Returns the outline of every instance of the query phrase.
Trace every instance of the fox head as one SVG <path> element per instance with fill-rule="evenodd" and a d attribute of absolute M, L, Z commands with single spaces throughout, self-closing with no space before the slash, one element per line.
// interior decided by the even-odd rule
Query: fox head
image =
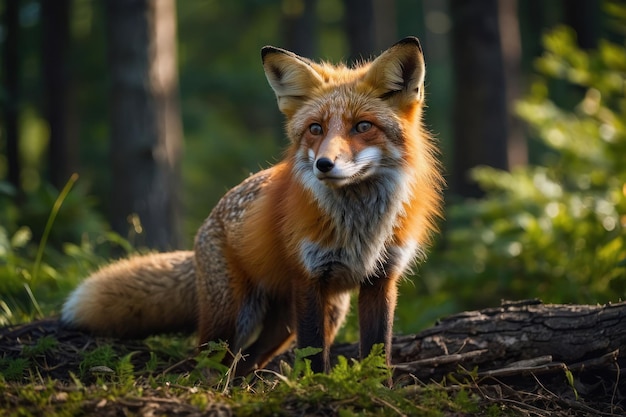
<path fill-rule="evenodd" d="M 267 46 L 262 49 L 263 64 L 266 76 L 277 97 L 278 107 L 287 119 L 287 133 L 291 141 L 296 169 L 303 183 L 317 195 L 320 189 L 336 189 L 359 183 L 376 176 L 397 175 L 399 168 L 415 162 L 409 160 L 421 133 L 421 114 L 425 68 L 421 45 L 416 37 L 408 37 L 395 44 L 371 62 L 349 68 L 344 65 L 317 63 L 280 48 Z"/>
<path fill-rule="evenodd" d="M 291 191 L 283 201 L 289 211 L 314 221 L 318 227 L 308 227 L 309 223 L 303 222 L 293 241 L 291 246 L 299 248 L 303 266 L 310 272 L 327 273 L 327 265 L 349 265 L 347 276 L 355 282 L 373 273 L 385 261 L 391 262 L 397 270 L 403 270 L 428 240 L 440 212 L 442 180 L 433 140 L 422 126 L 421 118 L 424 96 L 425 63 L 418 38 L 408 37 L 396 43 L 372 61 L 351 67 L 314 62 L 283 49 L 267 46 L 262 49 L 263 64 L 266 76 L 277 98 L 279 108 L 286 117 L 286 130 L 291 143 L 284 160 L 287 183 L 279 189 Z M 312 199 L 318 204 L 307 204 Z M 295 191 L 305 190 L 304 195 Z"/>

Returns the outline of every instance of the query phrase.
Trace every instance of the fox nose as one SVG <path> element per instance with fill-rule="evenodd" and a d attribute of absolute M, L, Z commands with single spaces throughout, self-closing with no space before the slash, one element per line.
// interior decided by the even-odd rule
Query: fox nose
<path fill-rule="evenodd" d="M 332 170 L 334 166 L 334 162 L 328 158 L 326 157 L 321 157 L 316 161 L 315 165 L 318 170 L 323 173 L 327 173 Z"/>

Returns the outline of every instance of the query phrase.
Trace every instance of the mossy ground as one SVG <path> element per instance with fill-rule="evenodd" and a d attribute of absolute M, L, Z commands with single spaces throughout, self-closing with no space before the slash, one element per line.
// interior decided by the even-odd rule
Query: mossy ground
<path fill-rule="evenodd" d="M 51 319 L 0 329 L 0 416 L 63 416 L 78 415 L 101 416 L 348 416 L 566 416 L 621 415 L 624 400 L 613 393 L 593 403 L 579 400 L 575 389 L 562 378 L 541 379 L 532 376 L 518 381 L 476 381 L 469 371 L 464 378 L 447 378 L 442 381 L 420 381 L 407 375 L 394 379 L 394 387 L 388 388 L 385 383 L 391 374 L 379 350 L 361 362 L 340 358 L 330 374 L 313 374 L 307 364 L 305 349 L 288 362 L 274 361 L 269 368 L 245 379 L 230 378 L 230 370 L 219 363 L 227 349 L 217 343 L 199 355 L 195 355 L 193 339 L 181 336 L 154 337 L 141 341 L 126 341 L 98 338 L 79 332 L 61 328 L 56 320 Z"/>

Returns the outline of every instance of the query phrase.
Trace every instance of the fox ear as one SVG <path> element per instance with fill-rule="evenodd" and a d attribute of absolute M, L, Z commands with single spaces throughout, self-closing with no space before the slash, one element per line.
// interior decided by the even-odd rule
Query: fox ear
<path fill-rule="evenodd" d="M 276 95 L 280 111 L 289 117 L 310 94 L 312 90 L 323 83 L 321 76 L 313 69 L 310 61 L 286 50 L 270 46 L 264 46 L 261 51 L 262 58 L 265 74 L 269 83 Z"/>
<path fill-rule="evenodd" d="M 403 107 L 423 100 L 423 88 L 425 72 L 425 65 L 420 42 L 416 37 L 408 37 L 393 45 L 372 62 L 365 76 L 365 80 L 373 87 L 374 91 L 381 99 L 390 101 L 398 107 Z"/>

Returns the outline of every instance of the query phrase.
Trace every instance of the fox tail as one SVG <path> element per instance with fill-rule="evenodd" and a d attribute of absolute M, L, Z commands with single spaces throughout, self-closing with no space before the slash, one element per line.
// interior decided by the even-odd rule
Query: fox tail
<path fill-rule="evenodd" d="M 195 283 L 194 253 L 190 250 L 133 257 L 113 263 L 98 270 L 81 283 L 71 294 L 63 306 L 60 320 L 64 326 L 88 331 L 99 335 L 123 338 L 139 338 L 158 333 L 183 331 L 188 332 L 195 330 L 197 321 L 197 305 Z"/>

